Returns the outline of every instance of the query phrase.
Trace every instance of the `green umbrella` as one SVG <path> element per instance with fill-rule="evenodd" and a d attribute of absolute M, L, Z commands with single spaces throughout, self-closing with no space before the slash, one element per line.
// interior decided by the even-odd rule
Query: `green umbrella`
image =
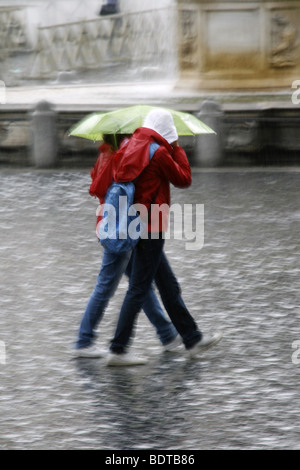
<path fill-rule="evenodd" d="M 146 105 L 136 105 L 105 113 L 94 113 L 90 114 L 73 126 L 69 132 L 70 136 L 82 137 L 90 140 L 97 141 L 102 140 L 104 134 L 132 134 L 138 128 L 142 126 L 145 118 L 151 110 L 159 108 Z M 172 114 L 174 122 L 178 135 L 184 136 L 202 134 L 211 134 L 216 133 L 211 128 L 191 114 L 170 109 L 164 108 L 160 109 L 166 109 Z"/>
<path fill-rule="evenodd" d="M 91 113 L 74 125 L 69 131 L 69 136 L 73 136 L 80 137 L 95 141 L 102 140 L 103 135 L 98 128 L 101 123 L 101 118 L 107 113 Z"/>

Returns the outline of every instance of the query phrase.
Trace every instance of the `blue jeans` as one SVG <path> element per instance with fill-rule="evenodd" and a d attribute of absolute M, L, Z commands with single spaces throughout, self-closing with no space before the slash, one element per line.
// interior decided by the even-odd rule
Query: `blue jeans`
<path fill-rule="evenodd" d="M 154 279 L 158 289 L 162 300 L 166 310 L 172 321 L 176 329 L 181 336 L 186 349 L 193 347 L 201 338 L 202 334 L 199 330 L 193 318 L 188 311 L 182 299 L 179 284 L 171 268 L 163 251 L 164 239 L 153 239 L 149 238 L 140 241 L 134 251 L 132 257 L 132 268 L 129 287 L 122 306 L 115 334 L 110 347 L 111 351 L 118 354 L 126 352 L 126 348 L 131 340 L 137 316 L 145 300 L 146 294 Z"/>
<path fill-rule="evenodd" d="M 131 255 L 131 252 L 124 253 L 116 255 L 104 250 L 102 263 L 94 290 L 89 300 L 80 325 L 77 341 L 75 347 L 80 348 L 89 346 L 93 341 L 95 337 L 95 329 L 101 320 L 110 298 L 113 296 L 124 273 L 130 276 L 130 267 L 129 263 Z M 143 302 L 142 307 L 149 320 L 156 329 L 157 334 L 162 344 L 168 344 L 177 336 L 177 332 L 175 328 L 166 316 L 151 285 L 150 285 Z"/>

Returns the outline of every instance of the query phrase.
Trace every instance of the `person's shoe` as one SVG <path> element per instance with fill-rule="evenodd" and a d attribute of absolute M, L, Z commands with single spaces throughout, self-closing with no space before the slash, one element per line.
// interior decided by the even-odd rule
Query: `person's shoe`
<path fill-rule="evenodd" d="M 163 350 L 166 352 L 172 352 L 179 349 L 179 348 L 183 346 L 182 340 L 179 334 L 172 340 L 172 341 L 167 344 L 163 345 Z"/>
<path fill-rule="evenodd" d="M 127 366 L 138 365 L 142 365 L 147 363 L 147 360 L 136 356 L 129 352 L 127 353 L 118 354 L 110 352 L 107 357 L 106 361 L 106 365 L 111 366 Z"/>
<path fill-rule="evenodd" d="M 75 349 L 73 354 L 75 358 L 102 358 L 107 356 L 107 350 L 104 350 L 95 345 L 91 345 L 87 347 L 79 348 Z"/>
<path fill-rule="evenodd" d="M 188 353 L 191 358 L 196 356 L 197 354 L 210 348 L 215 345 L 220 341 L 222 337 L 222 332 L 218 332 L 211 335 L 203 335 L 200 341 L 193 346 L 192 348 L 188 349 Z"/>

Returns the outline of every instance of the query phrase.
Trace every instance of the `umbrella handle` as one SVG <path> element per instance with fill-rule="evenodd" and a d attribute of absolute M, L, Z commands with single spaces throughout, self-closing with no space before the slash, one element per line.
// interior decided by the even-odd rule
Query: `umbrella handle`
<path fill-rule="evenodd" d="M 118 150 L 118 146 L 117 141 L 116 134 L 113 134 L 114 138 L 114 142 L 116 150 Z"/>

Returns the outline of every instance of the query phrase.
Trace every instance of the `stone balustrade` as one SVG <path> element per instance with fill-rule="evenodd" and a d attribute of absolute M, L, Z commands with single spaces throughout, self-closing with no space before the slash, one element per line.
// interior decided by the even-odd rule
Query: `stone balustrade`
<path fill-rule="evenodd" d="M 176 9 L 159 8 L 159 9 L 136 12 L 123 13 L 101 17 L 95 19 L 59 24 L 38 28 L 38 37 L 33 59 L 29 67 L 28 73 L 31 78 L 40 78 L 56 76 L 57 72 L 68 71 L 80 71 L 90 69 L 98 70 L 122 64 L 124 70 L 139 70 L 146 68 L 148 74 L 152 72 L 163 79 L 174 72 L 176 58 L 175 35 L 174 26 L 176 15 Z"/>

